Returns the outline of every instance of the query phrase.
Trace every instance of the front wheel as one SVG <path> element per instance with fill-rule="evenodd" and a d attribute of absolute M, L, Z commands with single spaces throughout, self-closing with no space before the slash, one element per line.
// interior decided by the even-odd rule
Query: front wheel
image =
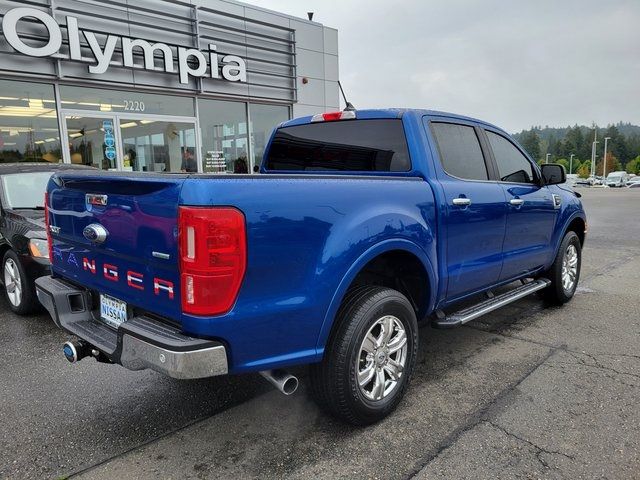
<path fill-rule="evenodd" d="M 571 300 L 576 290 L 579 280 L 581 265 L 581 244 L 579 238 L 575 232 L 569 231 L 565 235 L 552 265 L 545 275 L 551 281 L 551 285 L 544 290 L 546 298 L 549 302 L 557 305 L 561 305 Z"/>
<path fill-rule="evenodd" d="M 387 288 L 366 286 L 357 288 L 347 295 L 336 317 L 337 326 L 326 347 L 323 361 L 310 367 L 311 390 L 319 405 L 341 420 L 357 425 L 365 425 L 377 422 L 392 412 L 401 400 L 409 383 L 416 359 L 418 344 L 418 331 L 415 313 L 411 304 L 400 292 Z"/>

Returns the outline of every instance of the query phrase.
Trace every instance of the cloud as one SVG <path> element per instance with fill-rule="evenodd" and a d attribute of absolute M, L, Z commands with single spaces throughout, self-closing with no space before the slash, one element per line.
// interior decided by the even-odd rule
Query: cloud
<path fill-rule="evenodd" d="M 265 0 L 254 4 L 302 17 L 309 11 L 315 11 L 315 20 L 339 30 L 340 69 L 343 84 L 351 102 L 359 108 L 395 106 L 438 109 L 479 117 L 514 132 L 532 125 L 563 126 L 576 123 L 589 124 L 594 121 L 602 125 L 623 120 L 640 124 L 640 2 L 636 0 L 612 0 L 608 2 L 574 0 L 564 1 L 452 0 L 445 2 L 417 0 L 394 2 L 375 0 L 307 0 Z"/>

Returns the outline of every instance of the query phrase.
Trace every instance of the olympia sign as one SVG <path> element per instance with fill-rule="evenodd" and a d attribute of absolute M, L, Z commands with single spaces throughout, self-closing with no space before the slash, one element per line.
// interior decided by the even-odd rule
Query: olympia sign
<path fill-rule="evenodd" d="M 122 66 L 132 68 L 142 68 L 146 70 L 176 73 L 173 48 L 164 43 L 151 43 L 145 40 L 125 37 L 110 34 L 106 36 L 106 41 L 101 46 L 94 32 L 79 29 L 77 17 L 66 16 L 66 22 L 70 60 L 92 63 L 87 69 L 93 74 L 104 74 L 111 64 L 116 47 L 120 43 L 122 50 Z M 59 56 L 63 38 L 61 28 L 53 17 L 45 12 L 34 8 L 20 7 L 8 11 L 2 19 L 2 29 L 7 42 L 17 51 L 28 56 L 41 57 Z M 234 55 L 224 55 L 220 60 L 214 44 L 210 44 L 208 51 L 204 52 L 195 48 L 177 47 L 177 73 L 182 84 L 187 84 L 190 77 L 201 77 L 208 76 L 215 79 L 223 79 L 233 82 L 246 82 L 246 63 L 241 57 Z M 43 46 L 31 46 L 22 40 L 17 30 L 18 22 L 24 18 L 34 18 L 45 26 L 48 32 L 48 41 Z M 84 36 L 94 58 L 83 57 L 81 50 L 80 33 Z M 142 66 L 134 64 L 133 55 L 134 48 L 140 48 L 144 55 L 144 61 Z M 156 52 L 160 53 L 162 60 L 162 68 L 156 68 L 154 56 Z"/>

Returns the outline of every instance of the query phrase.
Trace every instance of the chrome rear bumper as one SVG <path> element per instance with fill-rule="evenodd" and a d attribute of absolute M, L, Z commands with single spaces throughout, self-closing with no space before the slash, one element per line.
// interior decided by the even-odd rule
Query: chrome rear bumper
<path fill-rule="evenodd" d="M 220 342 L 189 337 L 172 325 L 147 316 L 136 316 L 121 324 L 117 330 L 113 329 L 94 317 L 92 310 L 93 301 L 91 293 L 59 278 L 44 276 L 36 280 L 36 291 L 38 298 L 59 327 L 76 336 L 106 357 L 110 362 L 120 364 L 130 370 L 151 369 L 177 379 L 195 379 L 228 374 L 228 362 L 225 346 Z"/>
<path fill-rule="evenodd" d="M 140 370 L 148 368 L 177 379 L 195 379 L 227 374 L 228 372 L 227 359 L 225 347 L 221 345 L 209 347 L 197 350 L 185 351 L 173 351 L 153 345 L 141 339 L 125 334 L 122 340 L 122 349 L 120 357 L 120 364 L 130 370 Z"/>

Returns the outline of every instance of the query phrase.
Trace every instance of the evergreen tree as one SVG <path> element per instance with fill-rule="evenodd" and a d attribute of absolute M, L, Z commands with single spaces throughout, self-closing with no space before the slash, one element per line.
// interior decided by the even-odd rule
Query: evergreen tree
<path fill-rule="evenodd" d="M 599 142 L 596 150 L 596 156 L 601 157 L 603 152 L 604 144 L 603 138 L 609 136 L 608 149 L 623 167 L 640 155 L 640 126 L 619 122 L 606 128 L 598 128 L 595 124 L 590 127 L 576 125 L 572 127 L 560 128 L 535 126 L 528 130 L 524 130 L 518 134 L 514 135 L 532 157 L 536 160 L 545 159 L 547 153 L 551 154 L 551 161 L 560 158 L 569 158 L 572 153 L 575 155 L 573 172 L 577 172 L 579 164 L 575 164 L 576 159 L 580 159 L 580 167 L 586 162 L 590 166 L 592 145 L 595 130 L 597 133 Z M 635 168 L 634 164 L 628 168 Z"/>
<path fill-rule="evenodd" d="M 523 133 L 520 138 L 520 142 L 523 147 L 531 157 L 535 160 L 540 159 L 540 139 L 536 132 L 533 129 Z"/>
<path fill-rule="evenodd" d="M 630 158 L 627 153 L 627 149 L 626 140 L 620 133 L 618 129 L 615 125 L 610 125 L 607 129 L 605 133 L 605 137 L 610 137 L 608 144 L 608 150 L 612 152 L 617 159 L 624 165 Z"/>
<path fill-rule="evenodd" d="M 548 148 L 546 153 L 550 154 L 553 156 L 558 154 L 558 142 L 553 134 L 549 137 L 549 139 Z"/>

